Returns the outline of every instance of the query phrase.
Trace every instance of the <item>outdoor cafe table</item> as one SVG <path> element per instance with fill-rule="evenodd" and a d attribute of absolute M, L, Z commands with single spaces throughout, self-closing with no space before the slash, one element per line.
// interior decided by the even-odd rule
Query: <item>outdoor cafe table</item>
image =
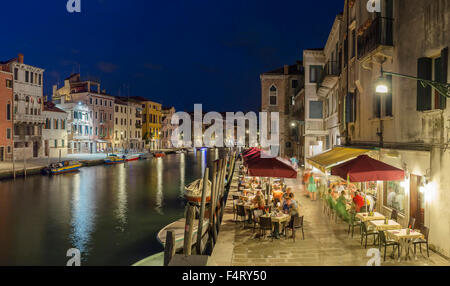
<path fill-rule="evenodd" d="M 369 213 L 365 212 L 367 213 L 358 213 L 356 214 L 356 218 L 360 219 L 363 222 L 365 222 L 377 220 L 383 220 L 386 218 L 383 215 L 375 211 L 373 216 L 369 216 Z"/>
<path fill-rule="evenodd" d="M 266 214 L 262 216 L 267 218 L 270 217 L 272 222 L 274 225 L 273 237 L 277 238 L 277 240 L 280 236 L 280 227 L 282 223 L 288 223 L 290 220 L 290 215 L 282 213 L 277 214 L 271 213 L 273 214 Z"/>
<path fill-rule="evenodd" d="M 387 225 L 384 220 L 373 220 L 375 221 L 370 221 L 370 224 L 374 226 L 377 231 L 397 230 L 402 229 L 402 227 L 400 224 L 393 220 L 389 220 Z"/>
<path fill-rule="evenodd" d="M 399 261 L 401 261 L 401 258 L 403 250 L 405 251 L 405 259 L 408 259 L 409 255 L 409 249 L 410 251 L 414 240 L 418 239 L 422 239 L 424 238 L 423 234 L 417 231 L 413 230 L 411 230 L 409 236 L 407 233 L 407 229 L 401 229 L 399 230 L 390 230 L 386 231 L 386 232 L 388 239 L 392 239 L 400 244 L 400 250 Z M 416 255 L 414 259 L 417 259 Z"/>

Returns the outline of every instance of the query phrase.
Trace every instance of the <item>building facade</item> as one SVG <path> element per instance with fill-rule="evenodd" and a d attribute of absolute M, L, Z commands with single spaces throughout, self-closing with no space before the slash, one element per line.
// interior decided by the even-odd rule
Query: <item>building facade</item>
<path fill-rule="evenodd" d="M 303 53 L 303 58 L 305 69 L 305 94 L 304 98 L 305 110 L 304 141 L 304 149 L 305 159 L 309 158 L 321 153 L 327 149 L 327 137 L 328 133 L 324 126 L 324 101 L 322 97 L 319 97 L 318 90 L 319 82 L 325 66 L 325 55 L 323 49 L 315 49 L 313 50 L 305 50 Z M 305 165 L 309 168 L 308 164 Z"/>
<path fill-rule="evenodd" d="M 0 126 L 0 162 L 5 161 L 12 161 L 13 143 L 13 80 L 13 76 L 7 67 L 3 67 L 0 62 Z"/>
<path fill-rule="evenodd" d="M 118 152 L 123 152 L 126 150 L 140 151 L 146 147 L 142 138 L 142 106 L 141 102 L 123 97 L 115 97 L 115 106 L 114 115 L 115 119 L 114 124 L 114 150 Z"/>
<path fill-rule="evenodd" d="M 305 77 L 303 63 L 299 61 L 293 65 L 286 65 L 281 68 L 268 72 L 264 73 L 260 76 L 261 86 L 261 93 L 262 103 L 261 112 L 268 112 L 268 127 L 271 132 L 277 132 L 272 128 L 278 128 L 270 125 L 270 112 L 279 112 L 279 123 L 280 155 L 283 157 L 295 157 L 300 158 L 302 153 L 301 148 L 301 137 L 300 132 L 302 124 L 303 111 L 299 105 L 301 101 L 297 100 L 304 87 L 304 83 Z"/>
<path fill-rule="evenodd" d="M 142 103 L 142 136 L 147 148 L 149 148 L 152 150 L 156 150 L 161 148 L 161 142 L 162 116 L 162 105 L 159 103 L 153 102 L 141 97 L 134 97 L 132 98 Z"/>
<path fill-rule="evenodd" d="M 171 140 L 173 132 L 176 127 L 171 122 L 173 114 L 175 114 L 176 111 L 174 107 L 170 107 L 166 108 L 162 108 L 162 117 L 161 140 L 161 144 L 162 148 L 167 149 L 173 148 L 172 140 Z"/>
<path fill-rule="evenodd" d="M 105 90 L 101 90 L 101 86 L 98 81 L 90 80 L 82 80 L 79 74 L 74 74 L 65 80 L 64 86 L 58 89 L 55 85 L 53 89 L 53 100 L 59 107 L 68 112 L 73 112 L 70 117 L 73 122 L 72 130 L 76 131 L 75 136 L 74 142 L 76 146 L 70 145 L 68 149 L 72 149 L 76 152 L 101 153 L 111 151 L 113 146 L 114 116 L 114 97 L 107 94 Z M 82 118 L 75 118 L 81 114 Z"/>
<path fill-rule="evenodd" d="M 61 109 L 57 107 L 54 103 L 50 102 L 45 102 L 44 105 L 43 114 L 45 118 L 45 122 L 42 134 L 43 136 L 44 156 L 52 158 L 65 157 L 68 153 L 68 113 Z"/>
<path fill-rule="evenodd" d="M 20 53 L 18 57 L 2 64 L 2 70 L 12 73 L 13 77 L 13 126 L 14 155 L 16 159 L 23 159 L 38 158 L 43 155 L 42 136 L 42 130 L 45 119 L 42 114 L 43 98 L 43 76 L 44 70 L 24 63 L 24 56 Z"/>

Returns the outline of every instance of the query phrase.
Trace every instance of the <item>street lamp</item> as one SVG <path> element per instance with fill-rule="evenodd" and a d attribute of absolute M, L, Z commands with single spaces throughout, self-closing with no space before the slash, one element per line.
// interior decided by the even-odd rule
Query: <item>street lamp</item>
<path fill-rule="evenodd" d="M 450 98 L 450 84 L 446 83 L 436 82 L 437 81 L 428 80 L 412 76 L 400 74 L 399 73 L 387 72 L 383 71 L 383 69 L 381 66 L 381 74 L 380 78 L 376 82 L 376 92 L 382 94 L 387 94 L 389 91 L 389 87 L 385 77 L 389 75 L 397 77 L 410 79 L 418 81 L 422 84 L 423 87 L 429 86 L 433 88 L 440 94 L 445 97 Z"/>

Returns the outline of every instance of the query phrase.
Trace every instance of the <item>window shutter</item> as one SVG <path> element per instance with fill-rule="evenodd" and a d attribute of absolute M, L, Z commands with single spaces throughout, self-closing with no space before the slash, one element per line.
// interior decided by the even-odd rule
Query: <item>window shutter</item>
<path fill-rule="evenodd" d="M 431 110 L 431 98 L 432 90 L 430 86 L 423 87 L 422 83 L 419 80 L 417 83 L 417 110 L 420 111 Z M 428 58 L 418 58 L 418 77 L 423 79 L 432 80 L 432 59 Z"/>
<path fill-rule="evenodd" d="M 437 80 L 443 83 L 447 83 L 448 77 L 448 48 L 446 48 L 442 50 L 441 55 L 441 67 L 440 78 L 438 79 Z M 440 109 L 446 109 L 447 97 L 440 95 L 439 105 Z"/>
<path fill-rule="evenodd" d="M 352 93 L 348 93 L 346 97 L 346 110 L 345 108 L 346 114 L 346 122 L 349 123 L 354 122 L 354 106 L 353 108 L 354 102 L 354 94 Z"/>

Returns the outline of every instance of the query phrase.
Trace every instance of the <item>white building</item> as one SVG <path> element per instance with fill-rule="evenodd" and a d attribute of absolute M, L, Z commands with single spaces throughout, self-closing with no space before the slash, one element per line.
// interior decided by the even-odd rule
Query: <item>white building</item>
<path fill-rule="evenodd" d="M 13 74 L 14 118 L 14 155 L 17 161 L 24 158 L 37 158 L 43 155 L 42 140 L 42 129 L 45 119 L 42 114 L 43 98 L 43 76 L 44 70 L 30 65 L 24 64 L 24 56 L 19 53 L 18 58 L 8 61 L 4 66 Z"/>
<path fill-rule="evenodd" d="M 142 137 L 142 104 L 136 100 L 125 97 L 116 97 L 114 107 L 114 135 L 113 146 L 115 151 L 122 152 L 126 150 L 139 151 L 145 147 Z"/>
<path fill-rule="evenodd" d="M 45 123 L 42 134 L 43 138 L 44 154 L 45 157 L 55 158 L 64 157 L 67 155 L 68 145 L 68 113 L 63 110 L 58 108 L 51 102 L 45 102 L 44 107 L 43 114 L 45 118 Z"/>
<path fill-rule="evenodd" d="M 171 140 L 173 132 L 176 127 L 171 122 L 173 114 L 176 112 L 174 107 L 169 107 L 171 108 L 163 108 L 162 111 L 162 126 L 161 133 L 162 131 L 161 140 L 162 148 L 166 148 L 168 149 L 173 148 L 173 145 Z"/>

